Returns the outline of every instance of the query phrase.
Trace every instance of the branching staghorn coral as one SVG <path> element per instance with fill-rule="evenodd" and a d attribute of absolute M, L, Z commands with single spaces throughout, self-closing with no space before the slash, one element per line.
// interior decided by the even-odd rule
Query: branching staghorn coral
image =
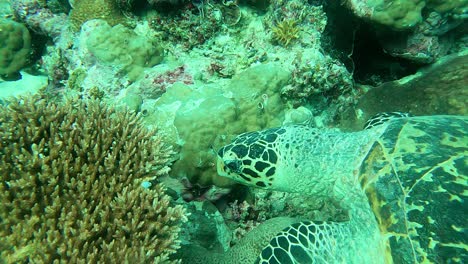
<path fill-rule="evenodd" d="M 49 103 L 38 97 L 9 102 L 0 106 L 0 263 L 154 263 L 167 262 L 169 257 L 179 246 L 178 236 L 180 222 L 187 220 L 181 205 L 173 206 L 162 185 L 156 184 L 149 188 L 143 188 L 142 183 L 167 173 L 172 150 L 164 145 L 157 134 L 143 127 L 140 118 L 131 112 L 114 110 L 96 101 L 71 101 L 61 104 Z"/>

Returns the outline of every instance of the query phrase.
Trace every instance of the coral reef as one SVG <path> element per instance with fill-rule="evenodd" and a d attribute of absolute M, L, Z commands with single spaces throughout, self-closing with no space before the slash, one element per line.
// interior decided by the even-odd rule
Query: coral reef
<path fill-rule="evenodd" d="M 356 16 L 371 23 L 374 26 L 380 42 L 385 51 L 393 56 L 420 63 L 428 64 L 445 55 L 447 55 L 456 42 L 466 43 L 463 39 L 466 34 L 462 28 L 458 33 L 456 29 L 466 27 L 467 12 L 468 0 L 446 1 L 430 0 L 392 1 L 387 3 L 387 1 L 374 1 L 348 0 L 344 3 L 353 13 Z"/>
<path fill-rule="evenodd" d="M 463 28 L 463 20 L 455 20 L 446 14 L 442 14 L 433 11 L 423 17 L 423 21 L 416 26 L 411 32 L 380 34 L 381 43 L 386 52 L 393 56 L 420 63 L 428 64 L 448 54 L 458 41 L 456 40 L 461 38 L 463 44 L 464 32 L 458 32 L 457 28 Z"/>
<path fill-rule="evenodd" d="M 83 23 L 89 20 L 96 19 L 102 19 L 106 21 L 109 25 L 114 26 L 118 24 L 130 25 L 130 21 L 126 19 L 122 12 L 117 5 L 116 1 L 112 0 L 76 0 L 74 2 L 72 11 L 70 12 L 70 16 L 71 26 L 73 30 L 78 31 Z"/>
<path fill-rule="evenodd" d="M 339 102 L 345 104 L 351 103 L 352 98 L 351 94 L 353 86 L 352 76 L 341 62 L 326 55 L 309 50 L 305 50 L 303 56 L 299 58 L 294 62 L 297 65 L 292 73 L 292 79 L 289 85 L 282 88 L 281 93 L 285 97 L 296 107 L 303 105 L 314 97 L 324 96 L 329 102 Z"/>
<path fill-rule="evenodd" d="M 295 219 L 314 219 L 318 221 L 345 221 L 349 217 L 346 211 L 342 209 L 336 201 L 312 198 L 300 193 L 291 193 L 275 192 L 257 189 L 250 189 L 244 198 L 229 201 L 225 208 L 218 207 L 219 211 L 213 212 L 213 206 L 206 200 L 201 204 L 191 203 L 190 216 L 195 221 L 185 224 L 184 232 L 190 233 L 186 239 L 191 242 L 184 244 L 176 254 L 182 258 L 182 263 L 238 263 L 239 257 L 254 258 L 258 257 L 249 253 L 261 250 L 256 247 L 262 244 L 262 238 L 269 237 L 276 227 L 280 228 L 276 224 Z M 249 259 L 245 259 L 245 263 L 250 263 Z M 287 220 L 282 216 L 288 215 Z M 224 245 L 221 249 L 219 243 Z M 222 218 L 218 218 L 221 212 Z M 255 237 L 258 240 L 252 241 Z"/>
<path fill-rule="evenodd" d="M 195 201 L 187 204 L 187 211 L 189 212 L 188 221 L 183 224 L 183 231 L 181 234 L 182 243 L 181 248 L 174 256 L 178 257 L 179 252 L 183 252 L 185 247 L 192 247 L 195 245 L 217 251 L 224 251 L 229 249 L 229 244 L 231 239 L 229 230 L 224 221 L 223 217 L 214 205 L 207 201 L 199 202 L 201 201 Z"/>
<path fill-rule="evenodd" d="M 204 186 L 215 183 L 222 187 L 233 183 L 218 177 L 215 168 L 214 160 L 216 155 L 215 150 L 232 135 L 265 127 L 277 126 L 281 124 L 284 118 L 285 105 L 277 91 L 289 81 L 289 73 L 276 64 L 271 63 L 253 67 L 234 77 L 228 86 L 223 90 L 218 87 L 208 86 L 198 89 L 193 89 L 179 82 L 171 86 L 167 90 L 152 107 L 143 105 L 142 110 L 147 113 L 144 120 L 150 124 L 155 125 L 165 131 L 168 142 L 172 143 L 176 147 L 180 147 L 180 158 L 174 165 L 171 174 L 179 178 L 186 177 L 193 183 L 198 183 Z"/>
<path fill-rule="evenodd" d="M 425 0 L 414 0 L 406 1 L 402 0 L 394 1 L 390 4 L 384 1 L 377 1 L 347 0 L 345 3 L 349 9 L 353 11 L 356 16 L 364 18 L 399 30 L 413 27 L 422 20 L 421 11 L 425 5 Z"/>
<path fill-rule="evenodd" d="M 294 40 L 299 38 L 299 32 L 300 30 L 295 20 L 283 20 L 279 22 L 278 22 L 275 27 L 272 28 L 272 35 L 273 39 L 279 43 L 284 46 L 288 46 Z"/>
<path fill-rule="evenodd" d="M 271 51 L 291 72 L 292 78 L 288 85 L 281 88 L 282 97 L 294 108 L 303 107 L 313 107 L 314 114 L 324 114 L 328 120 L 347 105 L 355 102 L 355 95 L 353 89 L 352 74 L 341 61 L 328 54 L 326 45 L 322 45 L 322 39 L 327 23 L 327 18 L 322 6 L 316 3 L 310 4 L 300 1 L 295 0 L 291 1 L 273 1 L 263 19 L 264 26 L 272 32 L 272 38 L 277 40 L 282 46 L 281 52 Z M 289 57 L 280 57 L 283 53 Z M 324 109 L 330 110 L 325 114 Z M 314 123 L 305 120 L 308 123 Z"/>
<path fill-rule="evenodd" d="M 43 69 L 47 71 L 49 79 L 49 87 L 53 87 L 56 88 L 64 86 L 64 80 L 67 80 L 70 76 L 70 74 L 75 74 L 68 70 L 70 62 L 64 55 L 64 51 L 61 49 L 57 49 L 53 46 L 49 46 L 47 50 L 49 54 L 43 56 L 39 63 Z M 75 80 L 72 80 L 73 83 Z"/>
<path fill-rule="evenodd" d="M 226 1 L 222 3 L 218 1 L 203 5 L 201 9 L 192 5 L 181 5 L 171 12 L 151 11 L 148 15 L 148 23 L 139 24 L 130 35 L 111 33 L 115 28 L 130 31 L 121 26 L 101 26 L 105 22 L 98 20 L 87 21 L 82 25 L 79 38 L 68 46 L 60 46 L 56 56 L 44 56 L 42 62 L 53 67 L 47 67 L 57 86 L 66 85 L 59 93 L 77 93 L 82 96 L 121 101 L 129 94 L 141 96 L 142 103 L 133 104 L 133 109 L 140 110 L 147 124 L 161 127 L 169 142 L 182 150 L 171 174 L 180 178 L 187 177 L 195 184 L 206 186 L 215 182 L 221 186 L 231 183 L 217 178 L 213 162 L 216 146 L 231 135 L 243 132 L 283 124 L 287 107 L 297 107 L 309 104 L 308 100 L 316 95 L 348 100 L 349 82 L 347 78 L 351 76 L 340 62 L 322 54 L 320 41 L 327 19 L 321 6 L 308 4 L 301 1 L 273 1 L 268 6 L 267 13 L 259 17 L 257 9 L 242 6 L 242 20 L 234 26 L 228 26 L 224 15 L 239 8 L 235 2 Z M 127 48 L 134 39 L 141 39 L 144 48 L 155 42 L 165 48 L 165 62 L 156 65 L 152 63 L 134 66 L 131 60 L 132 54 Z M 289 43 L 288 47 L 272 45 L 270 31 L 274 25 L 274 21 L 297 21 L 297 26 L 301 28 L 296 39 Z M 297 115 L 286 122 L 313 123 L 311 113 L 303 110 L 304 115 L 296 111 Z M 292 91 L 279 93 L 293 76 Z M 56 69 L 56 65 L 63 65 L 71 77 L 64 76 Z M 318 69 L 317 73 L 302 84 L 300 78 Z M 150 61 L 150 56 L 138 50 L 140 57 Z M 313 54 L 325 59 L 315 60 L 306 54 Z M 315 113 L 322 110 L 317 105 Z M 288 106 L 287 100 L 295 102 Z M 247 68 L 246 72 L 237 74 Z"/>
<path fill-rule="evenodd" d="M 215 162 L 218 149 L 239 133 L 288 124 L 303 124 L 316 127 L 330 127 L 340 116 L 355 125 L 376 111 L 406 110 L 418 114 L 449 113 L 466 115 L 466 93 L 464 88 L 466 57 L 460 57 L 399 82 L 385 83 L 375 89 L 354 83 L 363 80 L 378 84 L 414 73 L 421 65 L 435 62 L 445 54 L 466 48 L 466 0 L 445 1 L 439 0 L 346 0 L 342 1 L 300 0 L 11 0 L 11 10 L 5 11 L 0 0 L 0 14 L 24 24 L 33 35 L 35 53 L 22 83 L 0 82 L 0 263 L 53 262 L 110 262 L 146 263 L 180 261 L 190 263 L 251 263 L 258 255 L 260 243 L 267 243 L 280 227 L 293 219 L 276 218 L 283 216 L 321 220 L 340 220 L 348 216 L 335 203 L 298 195 L 255 190 L 218 176 Z M 64 104 L 54 104 L 41 100 L 22 99 L 18 102 L 3 99 L 27 89 L 34 92 L 46 85 L 48 78 L 47 98 L 81 98 Z M 35 75 L 43 75 L 40 83 L 34 88 L 30 79 Z M 159 130 L 156 136 L 142 128 L 142 124 Z M 95 102 L 117 106 L 115 111 Z M 178 155 L 165 147 L 161 142 L 171 145 Z M 169 158 L 174 162 L 169 173 Z M 177 253 L 179 244 L 185 249 Z M 342 121 L 342 127 L 352 129 Z"/>
<path fill-rule="evenodd" d="M 446 113 L 466 114 L 466 89 L 462 90 L 467 65 L 465 56 L 422 72 L 402 82 L 385 83 L 375 89 L 354 83 L 372 79 L 374 85 L 414 73 L 423 64 L 435 62 L 445 54 L 466 48 L 466 0 L 449 1 L 433 0 L 390 1 L 378 0 L 346 0 L 342 1 L 300 0 L 12 0 L 9 17 L 24 24 L 38 41 L 34 49 L 37 53 L 21 83 L 10 82 L 7 92 L 5 82 L 0 82 L 0 213 L 0 263 L 23 262 L 126 262 L 137 263 L 182 261 L 188 263 L 251 263 L 257 256 L 260 246 L 292 219 L 276 218 L 283 216 L 321 220 L 340 220 L 346 216 L 337 204 L 300 195 L 254 190 L 217 176 L 215 161 L 218 149 L 239 133 L 288 124 L 303 124 L 316 127 L 330 127 L 340 116 L 355 125 L 376 111 L 406 110 L 418 114 Z M 43 75 L 39 87 L 45 87 L 48 99 L 81 98 L 64 104 L 47 103 L 44 99 L 8 101 L 5 96 L 20 94 L 15 87 L 20 85 L 36 92 L 29 77 L 33 75 Z M 159 131 L 155 135 L 142 128 L 143 124 Z M 117 111 L 109 109 L 95 101 L 116 106 Z M 171 145 L 178 156 L 164 146 Z M 175 161 L 169 173 L 169 160 Z M 387 70 L 379 75 L 379 66 Z M 5 40 L 0 29 L 0 42 Z M 343 122 L 342 127 L 352 129 Z M 185 249 L 179 252 L 179 244 Z"/>
<path fill-rule="evenodd" d="M 15 16 L 18 20 L 25 23 L 28 27 L 30 29 L 36 33 L 50 37 L 55 41 L 59 38 L 64 29 L 68 24 L 68 20 L 67 16 L 63 13 L 54 13 L 46 6 L 45 1 L 33 0 L 16 0 L 11 2 L 11 6 Z"/>
<path fill-rule="evenodd" d="M 302 40 L 305 44 L 309 44 L 307 39 L 311 37 L 318 37 L 318 33 L 322 33 L 327 23 L 327 18 L 321 6 L 316 4 L 308 4 L 303 1 L 297 0 L 293 0 L 289 1 L 273 1 L 268 9 L 269 11 L 265 16 L 263 20 L 267 28 L 273 29 L 284 22 L 290 23 L 287 28 L 298 31 L 300 37 L 306 40 Z"/>
<path fill-rule="evenodd" d="M 163 51 L 158 41 L 145 34 L 145 29 L 138 31 L 127 28 L 121 25 L 111 27 L 105 20 L 94 19 L 84 23 L 76 39 L 66 36 L 55 45 L 48 47 L 40 62 L 41 67 L 47 71 L 51 82 L 49 92 L 56 94 L 61 94 L 65 91 L 85 96 L 89 96 L 92 89 L 98 88 L 105 93 L 105 97 L 109 98 L 118 94 L 132 83 L 144 76 L 143 72 L 160 63 L 163 58 Z"/>
<path fill-rule="evenodd" d="M 180 43 L 180 48 L 189 49 L 202 44 L 214 36 L 219 33 L 224 23 L 222 9 L 223 11 L 223 6 L 217 2 L 209 5 L 203 5 L 199 7 L 192 5 L 188 5 L 180 9 L 178 13 L 169 15 L 164 13 L 159 12 L 153 13 L 148 16 L 148 22 L 152 29 L 160 33 L 160 38 L 163 40 L 175 43 Z"/>
<path fill-rule="evenodd" d="M 356 130 L 361 129 L 366 121 L 377 113 L 397 111 L 408 112 L 418 116 L 421 115 L 467 115 L 468 111 L 466 107 L 468 98 L 468 91 L 466 88 L 466 81 L 468 78 L 468 52 L 466 51 L 441 58 L 438 62 L 421 70 L 415 74 L 404 78 L 405 79 L 384 83 L 376 87 L 368 88 L 368 92 L 360 97 L 356 105 L 350 107 L 341 115 L 339 124 L 342 128 Z"/>
<path fill-rule="evenodd" d="M 22 24 L 12 20 L 0 19 L 0 75 L 11 75 L 16 73 L 27 64 L 31 51 L 31 37 L 27 28 Z"/>
<path fill-rule="evenodd" d="M 171 69 L 162 71 L 164 72 L 159 72 L 153 69 L 146 71 L 145 75 L 139 80 L 133 84 L 129 86 L 128 90 L 134 93 L 140 94 L 146 98 L 151 99 L 156 99 L 166 92 L 167 89 L 175 83 L 178 82 L 188 85 L 193 84 L 194 82 L 193 76 L 187 72 L 185 64 Z"/>
<path fill-rule="evenodd" d="M 186 219 L 183 208 L 179 205 L 173 206 L 162 184 L 148 184 L 168 172 L 168 160 L 174 153 L 161 142 L 160 136 L 144 128 L 138 116 L 126 111 L 117 111 L 95 101 L 70 101 L 58 104 L 37 97 L 8 101 L 7 105 L 0 105 L 0 230 L 0 263 L 53 263 L 57 262 L 78 263 L 155 263 L 167 262 L 169 257 L 179 247 L 178 234 L 180 230 L 180 222 Z"/>
<path fill-rule="evenodd" d="M 131 81 L 134 81 L 140 77 L 144 68 L 147 67 L 149 68 L 161 62 L 163 58 L 163 51 L 156 41 L 143 36 L 139 36 L 132 30 L 120 24 L 112 27 L 103 21 L 103 23 L 97 23 L 86 40 L 86 47 L 91 52 L 91 56 L 95 56 L 101 63 L 109 65 L 113 67 L 121 68 L 122 71 L 126 73 Z"/>

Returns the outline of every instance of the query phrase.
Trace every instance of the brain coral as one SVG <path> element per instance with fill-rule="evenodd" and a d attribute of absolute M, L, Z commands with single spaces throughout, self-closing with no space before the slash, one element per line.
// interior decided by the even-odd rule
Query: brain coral
<path fill-rule="evenodd" d="M 102 19 L 106 21 L 112 26 L 119 24 L 127 24 L 128 22 L 125 17 L 122 13 L 117 4 L 114 0 L 75 0 L 72 11 L 70 12 L 70 16 L 71 26 L 73 30 L 78 31 L 83 23 L 89 20 L 96 19 Z"/>
<path fill-rule="evenodd" d="M 49 103 L 39 98 L 9 101 L 7 106 L 0 104 L 0 186 L 0 263 L 166 263 L 169 257 L 178 247 L 179 222 L 185 220 L 184 210 L 179 206 L 170 205 L 171 201 L 160 184 L 155 183 L 148 188 L 152 178 L 167 174 L 169 157 L 174 153 L 161 142 L 159 135 L 143 127 L 140 119 L 130 112 L 113 110 L 95 101 L 74 101 L 61 104 Z"/>

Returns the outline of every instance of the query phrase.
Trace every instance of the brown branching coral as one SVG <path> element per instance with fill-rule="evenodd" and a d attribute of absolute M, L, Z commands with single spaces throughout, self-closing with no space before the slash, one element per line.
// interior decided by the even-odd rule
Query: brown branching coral
<path fill-rule="evenodd" d="M 185 220 L 184 209 L 179 205 L 173 206 L 162 185 L 156 184 L 149 188 L 143 188 L 142 183 L 168 173 L 168 162 L 173 152 L 163 144 L 157 134 L 144 128 L 140 119 L 131 112 L 114 110 L 96 101 L 71 101 L 62 104 L 48 103 L 43 99 L 36 98 L 8 102 L 7 106 L 0 106 L 0 263 L 154 263 L 167 262 L 169 257 L 179 246 L 178 236 L 180 222 Z"/>

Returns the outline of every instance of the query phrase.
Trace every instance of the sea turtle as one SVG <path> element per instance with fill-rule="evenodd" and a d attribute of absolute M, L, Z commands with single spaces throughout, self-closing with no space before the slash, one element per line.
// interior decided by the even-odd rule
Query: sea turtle
<path fill-rule="evenodd" d="M 240 183 L 265 189 L 306 194 L 310 197 L 334 199 L 349 213 L 349 220 L 341 222 L 327 222 L 299 221 L 278 232 L 258 254 L 257 263 L 468 263 L 468 235 L 467 231 L 468 209 L 464 201 L 468 193 L 467 188 L 468 117 L 454 116 L 425 116 L 411 117 L 403 115 L 399 118 L 391 118 L 359 132 L 344 132 L 320 129 L 299 125 L 293 125 L 242 134 L 238 136 L 228 145 L 221 148 L 218 153 L 217 167 L 219 175 L 233 179 Z"/>

